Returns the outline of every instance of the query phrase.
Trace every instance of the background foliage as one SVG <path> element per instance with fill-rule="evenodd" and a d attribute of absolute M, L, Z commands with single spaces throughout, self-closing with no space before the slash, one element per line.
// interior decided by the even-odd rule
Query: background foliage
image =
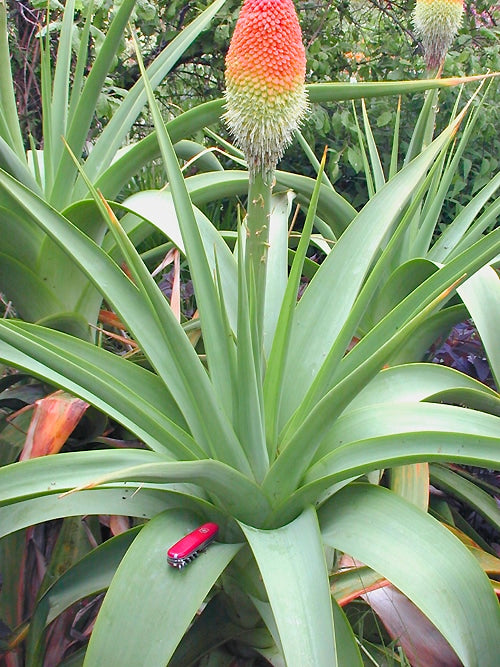
<path fill-rule="evenodd" d="M 393 3 L 382 0 L 304 0 L 296 3 L 306 46 L 309 82 L 359 80 L 401 80 L 418 78 L 424 70 L 423 58 L 411 24 L 412 2 Z M 206 30 L 185 53 L 158 89 L 157 96 L 165 118 L 170 118 L 200 102 L 220 97 L 223 88 L 224 56 L 239 12 L 240 0 L 229 0 L 219 14 L 213 30 Z M 367 193 L 353 110 L 348 102 L 327 105 L 314 104 L 303 134 L 318 154 L 326 143 L 330 148 L 326 172 L 332 182 L 356 207 L 366 202 Z M 46 1 L 10 2 L 10 24 L 17 96 L 21 120 L 28 134 L 41 138 L 40 91 L 37 80 L 39 58 L 38 27 L 44 23 Z M 463 25 L 446 60 L 443 76 L 460 76 L 500 70 L 500 52 L 498 48 L 500 10 L 489 0 L 467 4 Z M 454 177 L 444 218 L 445 223 L 486 183 L 497 168 L 500 145 L 497 129 L 500 119 L 498 89 L 497 85 L 484 105 L 473 143 L 469 145 L 460 170 Z M 152 2 L 142 0 L 135 5 L 134 16 L 146 65 L 207 5 L 201 0 L 189 2 L 182 0 Z M 139 77 L 138 66 L 132 58 L 132 46 L 124 41 L 97 106 L 94 132 L 98 132 L 110 119 L 126 91 Z M 369 100 L 368 109 L 378 147 L 386 167 L 389 159 L 396 109 L 394 97 Z M 90 60 L 98 50 L 114 12 L 114 2 L 95 2 Z M 414 123 L 420 109 L 420 97 L 405 96 L 404 103 L 405 124 L 401 129 L 401 153 L 406 152 Z M 446 125 L 454 102 L 453 92 L 443 90 L 437 122 L 438 131 Z M 301 151 L 296 147 L 288 150 L 283 166 L 303 172 Z M 151 120 L 146 115 L 136 123 L 131 139 L 145 136 L 151 129 Z M 76 50 L 89 0 L 81 0 L 77 5 L 81 21 L 75 29 L 74 46 Z M 55 48 L 60 4 L 54 0 L 50 4 Z M 146 176 L 154 180 L 154 170 Z"/>

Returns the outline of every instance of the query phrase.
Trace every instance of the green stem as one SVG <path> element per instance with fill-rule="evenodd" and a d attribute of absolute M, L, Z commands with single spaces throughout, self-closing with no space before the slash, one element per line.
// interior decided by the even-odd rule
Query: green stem
<path fill-rule="evenodd" d="M 269 228 L 269 221 L 271 206 L 272 177 L 258 171 L 250 181 L 247 209 L 246 226 L 246 238 L 245 267 L 249 291 L 252 322 L 256 334 L 259 339 L 259 349 L 262 341 L 267 263 Z"/>

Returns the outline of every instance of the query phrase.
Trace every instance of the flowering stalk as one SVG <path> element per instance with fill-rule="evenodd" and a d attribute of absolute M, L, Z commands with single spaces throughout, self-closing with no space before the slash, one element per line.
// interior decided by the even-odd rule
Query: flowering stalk
<path fill-rule="evenodd" d="M 305 70 L 306 62 L 301 30 L 292 0 L 245 0 L 226 56 L 226 106 L 225 121 L 236 143 L 244 152 L 249 168 L 250 180 L 247 219 L 247 232 L 245 261 L 248 279 L 255 281 L 255 296 L 257 300 L 257 323 L 262 320 L 267 252 L 271 189 L 275 167 L 305 114 L 308 106 L 305 88 Z"/>
<path fill-rule="evenodd" d="M 433 70 L 442 66 L 446 53 L 459 29 L 462 20 L 463 10 L 463 0 L 417 0 L 413 13 L 413 20 L 416 32 L 422 41 L 425 59 L 428 70 Z"/>

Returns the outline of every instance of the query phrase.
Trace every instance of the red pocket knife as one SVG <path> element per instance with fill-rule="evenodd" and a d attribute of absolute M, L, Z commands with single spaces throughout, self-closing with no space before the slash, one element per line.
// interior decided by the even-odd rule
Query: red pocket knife
<path fill-rule="evenodd" d="M 215 539 L 219 529 L 218 525 L 214 523 L 205 523 L 181 539 L 170 548 L 167 553 L 167 562 L 173 567 L 180 569 L 193 560 Z"/>

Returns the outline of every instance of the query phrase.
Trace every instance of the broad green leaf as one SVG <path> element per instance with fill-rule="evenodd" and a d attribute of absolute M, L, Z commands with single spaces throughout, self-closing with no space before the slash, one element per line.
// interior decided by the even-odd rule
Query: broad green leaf
<path fill-rule="evenodd" d="M 418 507 L 423 511 L 427 511 L 429 502 L 429 464 L 424 462 L 406 466 L 400 466 L 390 469 L 389 474 L 389 487 L 397 494 Z"/>
<path fill-rule="evenodd" d="M 152 459 L 148 462 L 136 464 L 103 474 L 99 473 L 90 481 L 77 488 L 88 488 L 113 482 L 121 482 L 126 481 L 165 484 L 173 482 L 187 482 L 198 485 L 214 497 L 214 503 L 223 511 L 241 520 L 258 524 L 263 522 L 269 510 L 269 501 L 258 485 L 250 479 L 224 463 L 211 459 L 195 461 L 179 461 L 171 462 L 161 461 Z"/>
<path fill-rule="evenodd" d="M 231 602 L 222 592 L 211 598 L 211 599 L 201 613 L 196 618 L 176 649 L 169 663 L 169 667 L 185 667 L 189 665 L 195 665 L 206 654 L 213 649 L 231 640 L 239 640 L 245 643 L 251 641 L 253 630 L 238 624 L 237 619 L 230 613 Z"/>
<path fill-rule="evenodd" d="M 500 464 L 500 457 L 494 446 L 499 444 L 498 432 L 499 418 L 479 413 L 470 417 L 471 424 L 465 433 L 457 426 L 456 430 L 450 421 L 457 413 L 446 410 L 442 425 L 443 431 L 427 430 L 426 424 L 421 426 L 421 430 L 372 436 L 364 440 L 351 441 L 339 447 L 321 459 L 308 470 L 303 482 L 322 481 L 322 486 L 373 470 L 409 463 L 436 460 L 445 461 L 448 455 L 448 460 L 495 467 Z M 478 423 L 476 428 L 472 428 L 474 421 Z M 476 450 L 471 449 L 476 442 Z M 436 406 L 449 408 L 454 406 Z M 470 414 L 476 411 L 466 411 Z M 425 439 L 433 441 L 427 443 Z"/>
<path fill-rule="evenodd" d="M 346 408 L 346 412 L 378 403 L 405 403 L 425 400 L 442 391 L 466 388 L 478 390 L 495 400 L 499 398 L 496 392 L 478 381 L 454 369 L 436 364 L 422 363 L 415 363 L 391 367 L 381 370 L 370 383 L 366 385 Z"/>
<path fill-rule="evenodd" d="M 160 152 L 156 133 L 153 132 L 135 144 L 122 154 L 108 167 L 104 170 L 95 183 L 96 188 L 100 190 L 107 199 L 112 199 L 116 197 L 127 182 L 146 164 L 160 156 Z M 197 131 L 208 125 L 218 122 L 222 113 L 223 100 L 207 102 L 185 112 L 165 124 L 167 130 L 173 143 L 193 134 Z"/>
<path fill-rule="evenodd" d="M 236 261 L 229 248 L 208 218 L 195 208 L 194 212 L 207 259 L 209 263 L 211 274 L 214 275 L 217 263 L 229 321 L 234 331 L 236 330 L 237 308 L 237 288 Z M 167 190 L 159 191 L 143 191 L 133 195 L 122 202 L 125 209 L 134 212 L 152 224 L 163 233 L 185 254 L 185 247 L 171 193 Z M 126 216 L 121 221 L 129 235 L 136 231 L 143 222 L 136 220 L 131 220 Z M 192 187 L 194 183 L 192 178 L 187 178 L 186 184 L 193 200 L 197 200 L 198 190 Z M 108 252 L 113 253 L 111 245 L 105 242 L 104 247 Z M 227 188 L 231 188 L 231 184 L 228 178 L 225 184 Z M 216 183 L 211 186 L 215 189 Z M 238 194 L 242 193 L 238 188 Z"/>
<path fill-rule="evenodd" d="M 385 586 L 388 582 L 380 574 L 365 566 L 354 566 L 347 569 L 342 569 L 330 576 L 330 587 L 332 596 L 338 604 L 342 607 L 346 606 L 350 602 L 359 597 L 364 593 L 377 588 Z"/>
<path fill-rule="evenodd" d="M 8 535 L 23 528 L 47 521 L 73 516 L 105 514 L 136 517 L 140 520 L 149 519 L 169 508 L 180 508 L 187 509 L 206 519 L 224 521 L 226 517 L 207 501 L 194 495 L 192 485 L 171 485 L 164 488 L 150 488 L 146 485 L 126 483 L 120 488 L 99 488 L 61 496 L 57 493 L 48 494 L 46 489 L 39 493 L 46 494 L 0 506 L 0 515 L 1 521 L 0 536 Z"/>
<path fill-rule="evenodd" d="M 40 188 L 37 182 L 28 168 L 25 161 L 20 158 L 4 139 L 0 135 L 0 167 L 9 173 L 21 182 L 38 194 L 42 194 Z"/>
<path fill-rule="evenodd" d="M 492 416 L 478 413 L 475 419 L 479 422 L 487 418 L 486 430 L 493 428 L 494 435 L 465 434 L 454 432 L 452 424 L 449 431 L 427 431 L 422 424 L 422 431 L 376 437 L 362 441 L 350 442 L 338 448 L 310 468 L 301 483 L 300 488 L 282 501 L 268 518 L 266 525 L 273 525 L 289 520 L 311 502 L 323 501 L 345 486 L 347 482 L 373 471 L 403 465 L 434 461 L 448 462 L 452 461 L 467 465 L 474 465 L 489 468 L 496 468 L 500 465 L 498 427 L 498 421 L 491 423 Z"/>
<path fill-rule="evenodd" d="M 310 507 L 290 524 L 274 530 L 264 531 L 240 524 L 254 554 L 267 592 L 277 626 L 286 663 L 290 667 L 302 667 L 309 664 L 318 667 L 331 667 L 338 664 L 336 653 L 331 603 L 325 559 L 315 511 Z"/>
<path fill-rule="evenodd" d="M 457 323 L 462 322 L 467 319 L 468 315 L 467 309 L 460 303 L 452 306 L 447 306 L 441 310 L 430 315 L 426 321 L 425 326 L 414 333 L 388 361 L 388 365 L 396 365 L 418 361 L 428 362 L 429 355 L 429 351 L 434 343 L 438 340 L 445 340 L 451 330 Z"/>
<path fill-rule="evenodd" d="M 93 482 L 95 478 L 131 466 L 164 461 L 162 457 L 150 451 L 135 449 L 115 449 L 65 453 L 28 460 L 6 466 L 0 467 L 0 504 L 16 502 L 30 496 L 64 491 L 88 484 Z"/>
<path fill-rule="evenodd" d="M 181 510 L 169 510 L 155 517 L 143 528 L 125 555 L 112 581 L 96 622 L 87 651 L 84 664 L 89 666 L 105 664 L 163 666 L 168 663 L 176 647 L 188 629 L 197 611 L 222 572 L 242 546 L 238 544 L 213 544 L 192 563 L 181 571 L 167 565 L 166 552 L 170 546 L 199 524 L 193 515 Z"/>
<path fill-rule="evenodd" d="M 307 469 L 315 454 L 317 448 L 335 420 L 364 385 L 374 377 L 385 362 L 415 330 L 419 328 L 430 312 L 439 304 L 446 292 L 421 309 L 421 310 L 395 332 L 393 336 L 381 342 L 378 350 L 345 377 L 329 391 L 299 421 L 297 414 L 301 411 L 296 412 L 294 418 L 280 437 L 279 447 L 282 451 L 271 467 L 266 477 L 263 487 L 271 497 L 280 502 L 295 490 Z"/>
<path fill-rule="evenodd" d="M 316 452 L 315 459 L 317 461 L 330 452 L 351 442 L 393 434 L 415 433 L 419 431 L 440 432 L 445 433 L 451 431 L 457 433 L 495 436 L 500 434 L 500 418 L 464 408 L 451 405 L 432 403 L 403 403 L 379 403 L 347 412 L 336 420 L 326 434 Z"/>
<path fill-rule="evenodd" d="M 461 543 L 434 519 L 388 490 L 368 484 L 355 484 L 340 491 L 320 510 L 319 517 L 323 538 L 326 543 L 356 558 L 386 577 L 420 609 L 446 638 L 464 663 L 469 666 L 494 667 L 497 661 L 497 639 L 500 628 L 500 608 L 487 578 L 473 557 Z"/>
<path fill-rule="evenodd" d="M 378 322 L 417 287 L 438 270 L 435 264 L 423 258 L 414 258 L 403 263 L 394 270 L 380 290 L 371 309 L 371 318 L 373 323 Z"/>

